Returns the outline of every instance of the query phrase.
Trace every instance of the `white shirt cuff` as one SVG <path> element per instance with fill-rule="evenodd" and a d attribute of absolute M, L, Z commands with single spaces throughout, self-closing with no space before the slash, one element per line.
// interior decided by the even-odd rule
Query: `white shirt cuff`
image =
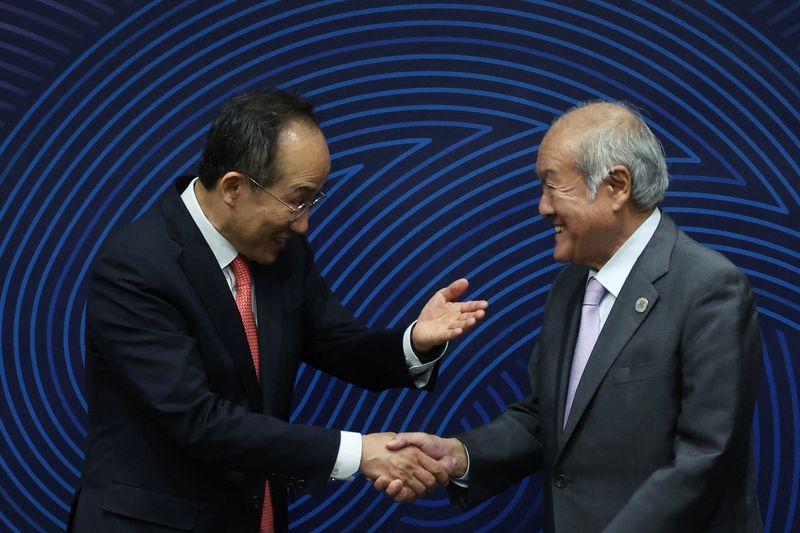
<path fill-rule="evenodd" d="M 403 347 L 407 366 L 410 376 L 414 379 L 414 383 L 417 388 L 423 388 L 428 384 L 434 367 L 438 361 L 446 352 L 449 343 L 445 343 L 438 355 L 435 359 L 427 363 L 423 364 L 413 350 L 411 339 L 411 332 L 416 322 L 415 320 L 405 331 L 403 338 Z"/>
<path fill-rule="evenodd" d="M 341 431 L 340 445 L 336 461 L 330 477 L 335 480 L 352 480 L 354 474 L 359 470 L 362 451 L 362 437 L 360 433 Z"/>
<path fill-rule="evenodd" d="M 462 443 L 465 451 L 466 459 L 466 466 L 465 473 L 461 477 L 455 478 L 451 478 L 450 481 L 460 487 L 464 488 L 468 488 L 469 474 L 470 462 L 468 448 Z"/>

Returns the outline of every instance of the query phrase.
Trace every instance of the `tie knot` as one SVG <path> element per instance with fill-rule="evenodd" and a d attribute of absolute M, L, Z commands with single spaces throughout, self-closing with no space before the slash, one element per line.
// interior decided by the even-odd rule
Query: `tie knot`
<path fill-rule="evenodd" d="M 237 287 L 245 286 L 245 285 L 249 286 L 250 282 L 250 273 L 248 261 L 243 255 L 239 254 L 233 260 L 230 265 L 234 273 Z"/>
<path fill-rule="evenodd" d="M 605 288 L 596 278 L 592 277 L 589 281 L 586 288 L 583 303 L 585 305 L 598 306 L 605 292 Z"/>

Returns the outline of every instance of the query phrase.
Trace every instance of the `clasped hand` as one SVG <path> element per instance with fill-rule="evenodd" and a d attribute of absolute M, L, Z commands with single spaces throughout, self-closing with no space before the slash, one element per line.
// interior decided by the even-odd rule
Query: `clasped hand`
<path fill-rule="evenodd" d="M 397 502 L 411 502 L 433 490 L 438 485 L 446 486 L 450 477 L 461 477 L 466 470 L 466 453 L 462 444 L 456 439 L 446 439 L 423 433 L 407 433 L 398 435 L 393 433 L 367 434 L 362 439 L 362 458 L 360 472 L 372 481 L 375 489 L 383 492 Z"/>

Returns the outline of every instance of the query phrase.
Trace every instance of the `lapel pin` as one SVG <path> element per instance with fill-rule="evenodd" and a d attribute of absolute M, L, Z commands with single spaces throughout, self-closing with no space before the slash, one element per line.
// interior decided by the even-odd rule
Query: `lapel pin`
<path fill-rule="evenodd" d="M 643 297 L 640 297 L 635 303 L 635 309 L 638 313 L 642 313 L 647 309 L 648 303 L 649 303 L 647 299 Z"/>

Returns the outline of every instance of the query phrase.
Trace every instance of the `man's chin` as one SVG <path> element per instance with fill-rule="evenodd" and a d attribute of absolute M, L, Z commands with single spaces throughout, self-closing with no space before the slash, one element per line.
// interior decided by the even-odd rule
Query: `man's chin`
<path fill-rule="evenodd" d="M 560 250 L 556 247 L 553 252 L 553 258 L 556 262 L 561 263 L 568 263 L 570 260 L 570 258 L 564 251 Z"/>
<path fill-rule="evenodd" d="M 275 262 L 279 254 L 274 252 L 268 252 L 266 253 L 262 253 L 254 260 L 258 263 L 262 265 L 269 265 Z"/>
<path fill-rule="evenodd" d="M 280 252 L 272 250 L 258 249 L 259 250 L 254 250 L 249 253 L 243 252 L 243 256 L 244 255 L 252 262 L 257 263 L 263 265 L 269 265 L 275 262 Z"/>
<path fill-rule="evenodd" d="M 261 247 L 257 250 L 255 250 L 252 257 L 250 257 L 251 260 L 263 265 L 268 265 L 274 263 L 282 252 L 283 252 L 285 245 L 284 243 L 278 244 L 277 241 L 271 241 L 265 246 Z"/>

